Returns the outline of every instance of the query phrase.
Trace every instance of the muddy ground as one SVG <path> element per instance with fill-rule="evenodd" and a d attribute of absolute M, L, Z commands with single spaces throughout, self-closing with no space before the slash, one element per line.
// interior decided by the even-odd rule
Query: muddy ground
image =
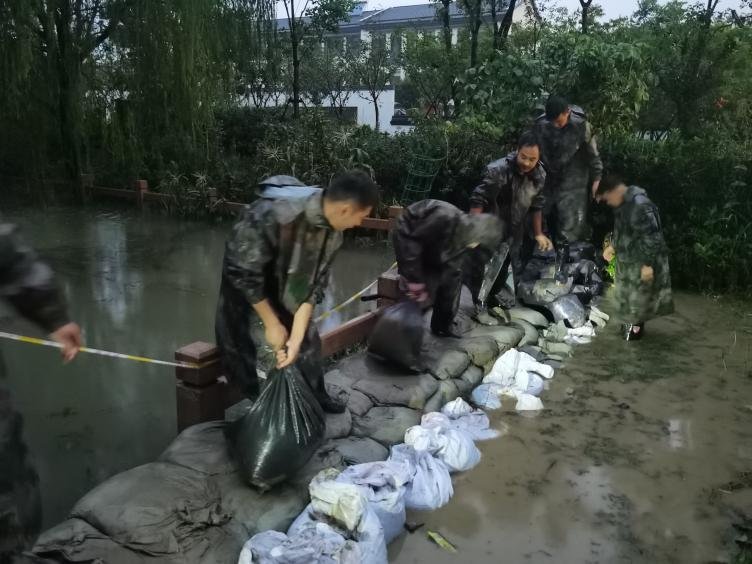
<path fill-rule="evenodd" d="M 546 409 L 533 419 L 505 410 L 492 415 L 497 427 L 509 429 L 504 437 L 481 445 L 484 459 L 474 471 L 455 477 L 455 496 L 447 506 L 435 512 L 410 514 L 407 520 L 426 524 L 418 532 L 401 536 L 390 547 L 390 562 L 405 564 L 415 562 L 435 564 L 465 562 L 549 563 L 732 562 L 743 533 L 739 526 L 752 515 L 752 308 L 743 302 L 679 294 L 676 314 L 649 324 L 649 339 L 628 344 L 620 340 L 615 322 L 592 344 L 579 347 L 542 396 Z M 444 551 L 426 538 L 427 530 L 438 531 L 457 546 L 457 555 Z"/>

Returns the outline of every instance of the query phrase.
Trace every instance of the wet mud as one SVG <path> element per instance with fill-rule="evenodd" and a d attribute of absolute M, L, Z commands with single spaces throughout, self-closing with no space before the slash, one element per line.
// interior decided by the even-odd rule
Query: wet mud
<path fill-rule="evenodd" d="M 752 521 L 752 402 L 752 307 L 747 303 L 678 294 L 676 315 L 648 323 L 648 339 L 632 343 L 621 342 L 614 322 L 592 344 L 577 347 L 574 355 L 556 375 L 542 396 L 546 409 L 534 418 L 525 417 L 506 409 L 492 415 L 497 426 L 509 429 L 501 439 L 480 444 L 484 459 L 475 470 L 455 478 L 455 498 L 439 511 L 409 514 L 408 521 L 426 524 L 415 533 L 403 535 L 390 546 L 390 561 L 400 564 L 413 563 L 501 562 L 518 563 L 685 563 L 734 562 Z M 426 538 L 427 530 L 438 531 L 457 547 L 458 554 L 446 552 Z"/>

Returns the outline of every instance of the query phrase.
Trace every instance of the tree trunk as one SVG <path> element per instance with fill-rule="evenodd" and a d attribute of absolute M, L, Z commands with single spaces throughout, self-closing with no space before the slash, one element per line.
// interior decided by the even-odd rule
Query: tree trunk
<path fill-rule="evenodd" d="M 581 26 L 583 35 L 588 33 L 588 22 L 589 20 L 588 15 L 589 9 L 592 3 L 592 0 L 579 0 L 581 7 L 582 16 L 581 17 Z"/>
<path fill-rule="evenodd" d="M 373 99 L 375 114 L 375 131 L 379 131 L 380 130 L 379 121 L 379 113 L 378 100 L 378 96 L 374 96 Z"/>
<path fill-rule="evenodd" d="M 480 21 L 475 20 L 471 28 L 471 37 L 470 60 L 470 68 L 476 68 L 478 61 L 478 38 L 480 26 Z"/>
<path fill-rule="evenodd" d="M 293 104 L 293 117 L 297 119 L 299 117 L 300 95 L 300 66 L 299 45 L 297 39 L 293 37 L 291 48 L 292 48 L 293 68 L 293 82 L 292 86 Z"/>
<path fill-rule="evenodd" d="M 498 47 L 496 47 L 497 39 L 496 37 L 494 38 L 495 48 L 505 48 L 507 43 L 508 38 L 513 22 L 514 13 L 516 6 L 516 0 L 510 0 L 509 4 L 501 23 L 498 35 Z"/>
<path fill-rule="evenodd" d="M 450 12 L 451 0 L 441 0 L 442 8 L 442 18 L 443 34 L 445 49 L 446 53 L 450 53 L 452 49 L 452 35 L 450 21 Z"/>

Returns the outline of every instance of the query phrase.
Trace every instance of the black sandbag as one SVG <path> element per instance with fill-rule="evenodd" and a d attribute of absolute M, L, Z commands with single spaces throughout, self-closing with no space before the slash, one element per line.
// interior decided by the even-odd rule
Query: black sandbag
<path fill-rule="evenodd" d="M 421 370 L 421 352 L 424 331 L 423 320 L 423 313 L 420 307 L 412 300 L 404 300 L 386 309 L 377 322 L 369 338 L 368 345 L 369 352 L 383 359 L 411 370 Z"/>
<path fill-rule="evenodd" d="M 288 479 L 307 463 L 324 440 L 325 428 L 325 415 L 310 387 L 296 367 L 291 366 L 283 369 L 271 369 L 267 376 L 267 384 L 257 400 L 244 417 L 237 422 L 232 430 L 233 452 L 239 464 L 241 474 L 246 482 L 261 489 L 267 489 Z"/>
<path fill-rule="evenodd" d="M 585 242 L 576 242 L 569 244 L 569 249 L 568 262 L 578 262 L 582 260 L 587 260 L 594 261 L 596 256 L 595 247 L 593 244 Z"/>

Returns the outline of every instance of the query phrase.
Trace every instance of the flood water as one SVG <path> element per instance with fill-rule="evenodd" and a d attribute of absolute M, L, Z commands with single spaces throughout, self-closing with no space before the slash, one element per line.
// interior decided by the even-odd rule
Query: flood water
<path fill-rule="evenodd" d="M 692 563 L 730 562 L 735 549 L 733 525 L 752 517 L 752 308 L 750 304 L 679 294 L 676 315 L 648 324 L 649 339 L 628 344 L 620 340 L 613 325 L 590 345 L 578 347 L 573 358 L 556 375 L 542 396 L 546 409 L 533 419 L 508 411 L 494 413 L 496 427 L 509 429 L 505 436 L 479 445 L 484 456 L 478 468 L 454 478 L 455 495 L 447 506 L 435 512 L 408 514 L 408 520 L 426 525 L 416 533 L 403 535 L 390 546 L 390 561 L 398 564 L 475 562 L 542 563 Z M 444 551 L 425 537 L 428 530 L 438 531 L 457 547 L 457 555 Z"/>
<path fill-rule="evenodd" d="M 171 360 L 177 347 L 199 340 L 214 342 L 214 317 L 224 243 L 232 222 L 191 221 L 167 217 L 154 211 L 100 205 L 93 207 L 3 208 L 4 218 L 20 225 L 26 238 L 56 270 L 69 302 L 71 317 L 82 326 L 87 347 Z M 25 437 L 40 477 L 45 527 L 63 519 L 80 495 L 113 474 L 156 458 L 176 434 L 175 382 L 172 368 L 82 354 L 71 364 L 63 367 L 56 350 L 6 340 L 0 343 L 16 405 L 25 417 Z M 330 288 L 320 310 L 325 311 L 364 287 L 393 263 L 392 251 L 384 244 L 365 245 L 350 240 L 336 258 Z M 4 309 L 0 330 L 39 336 L 39 331 Z M 322 328 L 326 330 L 372 306 L 358 303 L 327 319 Z"/>

